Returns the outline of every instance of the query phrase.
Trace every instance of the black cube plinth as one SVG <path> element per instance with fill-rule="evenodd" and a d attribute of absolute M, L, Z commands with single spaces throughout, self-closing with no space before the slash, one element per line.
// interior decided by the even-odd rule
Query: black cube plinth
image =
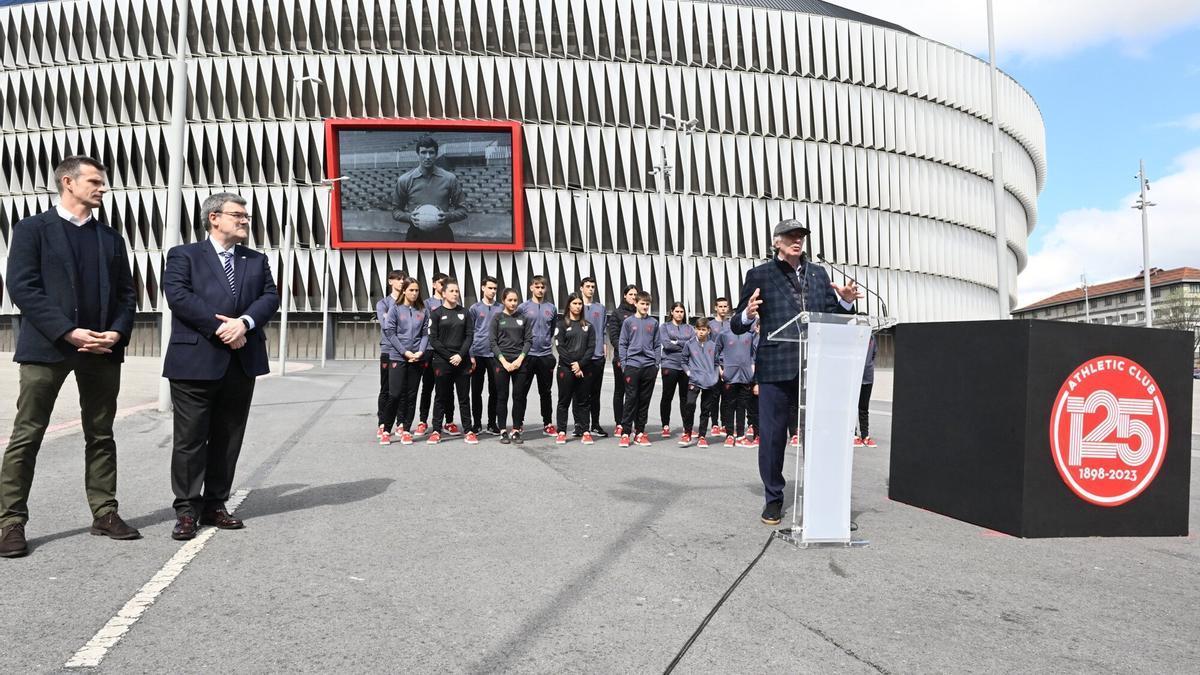
<path fill-rule="evenodd" d="M 1099 536 L 1185 536 L 1188 532 L 1192 391 L 1192 340 L 1188 332 L 1046 321 L 1016 320 L 897 325 L 895 336 L 895 367 L 889 495 L 891 499 L 1019 537 Z M 1071 378 L 1082 385 L 1090 375 L 1102 383 L 1105 356 L 1117 357 L 1106 366 L 1131 377 L 1146 372 L 1160 393 L 1161 404 L 1134 403 L 1121 429 L 1100 440 L 1120 440 L 1120 433 L 1130 434 L 1128 419 L 1144 419 L 1143 425 L 1167 430 L 1156 472 L 1138 493 L 1120 505 L 1100 505 L 1094 495 L 1069 485 L 1067 476 L 1082 478 L 1088 461 L 1077 467 L 1060 458 L 1107 451 L 1102 443 L 1068 453 L 1070 443 L 1052 443 L 1050 425 L 1066 423 Z M 1139 438 L 1123 442 L 1124 454 L 1139 446 Z M 1135 473 L 1116 474 L 1136 487 Z M 1137 411 L 1137 405 L 1153 405 L 1154 415 Z M 1149 471 L 1150 461 L 1129 471 Z M 1080 371 L 1081 364 L 1096 363 L 1095 367 Z M 1156 415 L 1165 408 L 1165 425 Z"/>

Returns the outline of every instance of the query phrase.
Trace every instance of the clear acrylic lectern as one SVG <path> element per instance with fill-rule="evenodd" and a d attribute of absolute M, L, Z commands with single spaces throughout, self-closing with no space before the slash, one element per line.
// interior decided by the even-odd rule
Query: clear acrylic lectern
<path fill-rule="evenodd" d="M 863 372 L 871 333 L 895 324 L 894 319 L 857 314 L 801 313 L 765 337 L 772 341 L 793 343 L 798 351 L 800 370 L 796 426 L 799 442 L 796 448 L 792 526 L 780 534 L 784 540 L 802 547 L 817 545 L 866 545 L 865 541 L 851 539 L 850 507 L 853 454 L 852 442 Z"/>

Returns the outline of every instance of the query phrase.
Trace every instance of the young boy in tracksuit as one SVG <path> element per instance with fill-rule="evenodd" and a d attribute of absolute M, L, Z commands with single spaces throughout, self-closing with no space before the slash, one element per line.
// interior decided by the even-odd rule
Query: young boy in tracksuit
<path fill-rule="evenodd" d="M 460 290 L 456 280 L 449 278 L 443 282 L 443 304 L 430 313 L 429 345 L 432 352 L 431 365 L 435 378 L 435 398 L 433 406 L 433 426 L 427 444 L 436 444 L 440 442 L 443 431 L 443 418 L 446 422 L 444 431 L 447 435 L 458 436 L 461 432 L 453 422 L 453 415 L 444 412 L 453 409 L 452 396 L 456 392 L 463 424 L 467 428 L 465 442 L 469 444 L 478 444 L 478 437 L 471 428 L 470 379 L 472 364 L 469 352 L 473 341 L 474 327 L 473 316 L 459 304 Z"/>
<path fill-rule="evenodd" d="M 724 431 L 726 435 L 725 447 L 733 447 L 736 443 L 737 438 L 744 435 L 747 412 L 752 402 L 753 374 L 758 334 L 752 331 L 738 335 L 728 330 L 718 335 L 718 340 L 721 344 L 720 371 L 724 385 L 722 392 L 722 416 L 726 423 Z"/>
<path fill-rule="evenodd" d="M 552 303 L 546 301 L 547 280 L 543 275 L 532 276 L 529 287 L 531 297 L 519 306 L 518 311 L 532 325 L 533 339 L 527 358 L 529 377 L 526 383 L 526 389 L 519 393 L 522 397 L 526 396 L 534 380 L 537 381 L 544 434 L 549 435 L 556 435 L 557 431 L 552 419 L 552 390 L 556 363 L 552 351 L 554 333 L 558 320 L 557 307 Z"/>
<path fill-rule="evenodd" d="M 486 410 L 486 431 L 493 435 L 499 435 L 501 431 L 496 419 L 496 375 L 494 369 L 495 361 L 490 342 L 490 327 L 492 320 L 502 311 L 502 306 L 497 297 L 498 282 L 494 277 L 486 276 L 480 287 L 480 300 L 469 308 L 474 325 L 474 335 L 469 354 L 474 364 L 471 376 L 471 406 L 473 417 L 471 429 L 477 436 L 484 430 L 484 414 Z M 483 402 L 483 389 L 486 378 L 488 393 L 486 409 Z"/>
<path fill-rule="evenodd" d="M 392 359 L 400 357 L 393 355 L 387 336 L 383 334 L 383 328 L 391 306 L 398 302 L 401 292 L 401 285 L 408 274 L 402 270 L 392 270 L 388 275 L 387 280 L 389 293 L 383 296 L 376 304 L 377 318 L 380 330 L 380 370 L 381 374 L 380 389 L 377 400 L 377 415 L 378 419 L 377 440 L 381 440 L 384 433 L 390 434 L 396 421 L 394 418 L 389 420 L 384 419 L 385 412 L 388 408 L 390 371 Z"/>
<path fill-rule="evenodd" d="M 432 396 L 436 387 L 436 381 L 431 364 L 431 354 L 423 361 L 425 369 L 421 379 L 420 410 L 420 422 L 413 431 L 414 435 L 419 436 L 425 434 L 429 427 L 428 422 Z M 445 281 L 450 276 L 443 272 L 436 272 L 432 277 L 432 286 L 433 294 L 424 301 L 427 316 L 440 306 L 443 301 L 442 293 Z M 453 403 L 444 411 L 449 421 L 453 416 Z M 438 419 L 439 424 L 443 421 Z"/>
<path fill-rule="evenodd" d="M 710 339 L 717 341 L 721 334 L 729 331 L 729 317 L 731 310 L 731 305 L 729 299 L 725 297 L 718 297 L 714 303 L 714 316 L 709 321 Z M 719 385 L 716 389 L 717 393 L 716 404 L 719 421 L 714 421 L 712 431 L 714 435 L 725 435 L 725 427 L 731 423 L 724 418 L 724 407 L 721 403 L 723 395 L 724 383 L 719 381 Z"/>
<path fill-rule="evenodd" d="M 649 315 L 651 297 L 649 293 L 642 292 L 637 295 L 637 313 L 623 321 L 619 341 L 619 359 L 626 382 L 625 400 L 623 406 L 622 432 L 619 447 L 629 447 L 631 431 L 635 434 L 635 442 L 641 446 L 650 446 L 650 441 L 645 432 L 650 402 L 656 378 L 659 348 L 658 321 Z"/>
<path fill-rule="evenodd" d="M 691 442 L 697 402 L 699 398 L 701 412 L 699 428 L 696 435 L 698 448 L 705 448 L 709 447 L 706 437 L 710 421 L 716 421 L 719 384 L 718 364 L 720 356 L 720 343 L 711 337 L 708 318 L 699 318 L 696 323 L 694 339 L 689 340 L 684 346 L 684 369 L 689 381 L 686 401 L 683 412 L 684 433 L 678 444 L 684 447 Z"/>

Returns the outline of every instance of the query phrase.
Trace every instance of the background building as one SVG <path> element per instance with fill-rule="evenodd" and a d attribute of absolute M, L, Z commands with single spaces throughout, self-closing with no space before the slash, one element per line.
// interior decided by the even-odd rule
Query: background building
<path fill-rule="evenodd" d="M 12 224 L 53 204 L 52 166 L 66 154 L 89 153 L 109 164 L 112 187 L 102 216 L 124 233 L 132 249 L 142 324 L 133 351 L 155 351 L 163 247 L 174 229 L 184 243 L 203 236 L 197 207 L 214 190 L 245 194 L 255 217 L 251 245 L 268 252 L 278 274 L 284 225 L 296 222 L 291 282 L 293 356 L 314 356 L 321 337 L 310 326 L 326 295 L 336 320 L 337 356 L 374 356 L 370 313 L 388 269 L 402 268 L 427 279 L 436 268 L 458 277 L 471 297 L 484 273 L 523 289 L 532 274 L 545 273 L 559 302 L 584 274 L 596 275 L 602 299 L 611 306 L 622 284 L 633 281 L 704 312 L 718 295 L 736 295 L 743 273 L 769 254 L 769 227 L 780 218 L 797 215 L 814 225 L 813 246 L 886 298 L 891 313 L 908 322 L 992 317 L 997 299 L 987 64 L 973 56 L 864 15 L 816 0 L 612 0 L 346 0 L 218 2 L 76 1 L 0 6 L 0 261 L 5 260 Z M 329 117 L 486 118 L 519 120 L 525 126 L 526 252 L 326 252 L 328 199 L 322 120 Z M 1033 100 L 1016 82 L 1004 76 L 999 93 L 1010 299 L 1025 255 L 1046 168 L 1042 119 Z M 169 140 L 177 16 L 186 20 L 186 143 Z M 168 165 L 174 151 L 185 159 L 183 222 L 166 223 Z M 664 129 L 665 114 L 699 123 L 692 132 Z M 665 154 L 674 171 L 663 185 L 650 172 Z M 17 313 L 4 293 L 0 314 Z M 294 174 L 299 186 L 293 199 L 287 185 Z"/>
<path fill-rule="evenodd" d="M 1014 318 L 1058 320 L 1113 325 L 1145 326 L 1145 299 L 1143 274 L 1140 270 L 1136 276 L 1109 282 L 1084 286 L 1059 293 L 1013 311 Z M 1154 327 L 1193 331 L 1195 335 L 1195 357 L 1200 359 L 1200 268 L 1182 267 L 1168 270 L 1151 268 L 1151 293 L 1152 323 Z"/>

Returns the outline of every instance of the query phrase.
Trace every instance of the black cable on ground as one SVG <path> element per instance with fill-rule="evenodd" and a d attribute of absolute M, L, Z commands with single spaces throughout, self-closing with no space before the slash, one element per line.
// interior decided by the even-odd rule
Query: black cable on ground
<path fill-rule="evenodd" d="M 664 675 L 669 675 L 685 655 L 724 603 L 764 555 L 774 539 L 778 536 L 778 532 L 772 532 L 759 554 L 755 557 L 722 596 L 710 611 L 664 671 Z"/>

